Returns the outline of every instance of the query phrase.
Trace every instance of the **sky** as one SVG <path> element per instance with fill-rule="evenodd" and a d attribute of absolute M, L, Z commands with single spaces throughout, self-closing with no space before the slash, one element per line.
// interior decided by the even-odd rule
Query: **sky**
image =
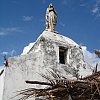
<path fill-rule="evenodd" d="M 26 46 L 30 43 L 34 42 L 41 33 L 42 32 L 45 30 L 45 17 L 46 9 L 51 2 L 53 4 L 58 16 L 56 28 L 56 31 L 63 35 L 64 35 L 72 39 L 77 43 L 80 45 L 84 45 L 89 52 L 93 53 L 94 49 L 99 49 L 100 51 L 100 0 L 0 0 L 0 66 L 4 65 L 3 64 L 3 59 L 4 55 L 7 55 L 7 57 L 16 56 L 21 54 L 22 52 L 24 47 Z"/>

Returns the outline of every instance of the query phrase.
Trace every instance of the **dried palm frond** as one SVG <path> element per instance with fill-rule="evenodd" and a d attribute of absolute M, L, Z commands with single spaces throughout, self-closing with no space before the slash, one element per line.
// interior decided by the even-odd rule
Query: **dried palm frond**
<path fill-rule="evenodd" d="M 55 71 L 54 70 L 52 71 L 48 71 L 50 75 L 51 75 L 53 79 L 49 78 L 51 77 L 43 74 L 39 74 L 49 82 L 45 82 L 31 81 L 26 81 L 27 83 L 36 84 L 44 85 L 48 85 L 49 87 L 42 89 L 31 88 L 19 91 L 19 94 L 16 96 L 21 95 L 23 96 L 18 100 L 25 100 L 29 98 L 35 97 L 36 98 L 40 97 L 42 96 L 47 98 L 44 100 L 65 100 L 69 98 L 69 95 L 72 100 L 100 100 L 100 71 L 96 72 L 89 76 L 85 77 L 80 80 L 68 80 L 66 77 L 62 76 Z"/>

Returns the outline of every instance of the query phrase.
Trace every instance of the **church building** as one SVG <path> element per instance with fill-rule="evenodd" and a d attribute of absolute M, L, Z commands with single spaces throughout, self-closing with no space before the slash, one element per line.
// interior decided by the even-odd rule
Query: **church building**
<path fill-rule="evenodd" d="M 8 65 L 5 69 L 4 85 L 3 96 L 3 100 L 18 100 L 19 97 L 16 96 L 18 92 L 19 91 L 25 89 L 34 87 L 37 88 L 41 88 L 41 86 L 39 85 L 31 85 L 26 83 L 25 81 L 28 80 L 43 81 L 45 82 L 46 80 L 39 74 L 43 74 L 47 75 L 51 74 L 47 71 L 54 70 L 55 70 L 59 72 L 59 74 L 65 76 L 70 79 L 77 79 L 80 77 L 85 76 L 90 73 L 91 75 L 91 71 L 87 64 L 84 60 L 83 53 L 80 46 L 75 42 L 71 39 L 67 37 L 62 35 L 55 31 L 55 29 L 57 22 L 57 14 L 52 4 L 50 4 L 46 12 L 46 28 L 40 35 L 34 43 L 34 44 L 30 50 L 24 55 L 20 55 L 15 57 L 8 58 Z M 33 98 L 29 98 L 31 99 L 26 99 L 29 100 L 33 100 Z"/>

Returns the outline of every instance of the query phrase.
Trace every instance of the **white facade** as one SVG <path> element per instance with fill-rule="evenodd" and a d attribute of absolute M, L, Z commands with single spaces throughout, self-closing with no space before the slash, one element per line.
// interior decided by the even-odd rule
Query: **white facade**
<path fill-rule="evenodd" d="M 62 73 L 59 73 L 65 76 L 70 79 L 73 79 L 77 77 L 76 73 L 77 74 L 81 77 L 82 76 L 86 76 L 86 71 L 90 73 L 91 70 L 88 68 L 86 63 L 84 62 L 83 57 L 82 51 L 77 43 L 67 37 L 60 35 L 61 34 L 45 31 L 39 36 L 39 37 L 34 44 L 33 47 L 29 50 L 27 54 L 16 57 L 10 58 L 8 60 L 9 68 L 8 66 L 5 70 L 4 87 L 3 96 L 3 100 L 18 100 L 19 96 L 16 96 L 18 94 L 17 90 L 18 91 L 31 87 L 41 88 L 41 86 L 39 85 L 32 85 L 25 83 L 26 80 L 43 81 L 47 81 L 41 77 L 40 74 L 40 73 L 49 75 L 48 70 L 55 69 L 56 69 Z M 34 100 L 32 99 L 27 99 L 30 100 Z M 61 56 L 60 54 L 60 53 L 62 54 Z M 65 55 L 63 56 L 62 56 L 63 54 Z M 15 95 L 16 97 L 14 97 Z"/>

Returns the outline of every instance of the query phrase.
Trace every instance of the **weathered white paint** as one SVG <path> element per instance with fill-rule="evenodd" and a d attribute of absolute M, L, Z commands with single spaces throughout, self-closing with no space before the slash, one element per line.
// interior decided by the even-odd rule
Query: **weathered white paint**
<path fill-rule="evenodd" d="M 81 50 L 79 47 L 79 45 L 69 38 L 56 33 L 45 31 L 39 36 L 39 37 L 36 41 L 32 48 L 29 51 L 26 55 L 22 55 L 17 57 L 10 58 L 8 59 L 9 65 L 10 66 L 5 69 L 4 91 L 3 94 L 3 100 L 9 100 L 12 98 L 12 100 L 17 100 L 19 97 L 11 98 L 13 97 L 17 94 L 17 91 L 31 87 L 41 88 L 41 86 L 39 85 L 30 85 L 25 83 L 26 80 L 46 81 L 46 80 L 42 78 L 39 74 L 40 73 L 44 74 L 49 75 L 49 74 L 47 70 L 56 69 L 60 71 L 62 75 L 66 76 L 67 78 L 71 79 L 75 78 L 75 70 L 77 70 L 77 67 L 79 71 L 77 72 L 81 77 L 81 75 L 84 76 L 90 73 L 90 69 L 88 68 L 86 63 L 85 63 L 83 59 L 83 55 Z M 59 46 L 61 46 L 67 48 L 68 48 L 67 56 L 68 62 L 65 63 L 67 64 L 60 64 L 59 61 Z M 83 67 L 85 66 L 86 68 Z M 31 100 L 30 98 L 29 100 Z M 71 73 L 68 73 L 69 72 Z"/>

